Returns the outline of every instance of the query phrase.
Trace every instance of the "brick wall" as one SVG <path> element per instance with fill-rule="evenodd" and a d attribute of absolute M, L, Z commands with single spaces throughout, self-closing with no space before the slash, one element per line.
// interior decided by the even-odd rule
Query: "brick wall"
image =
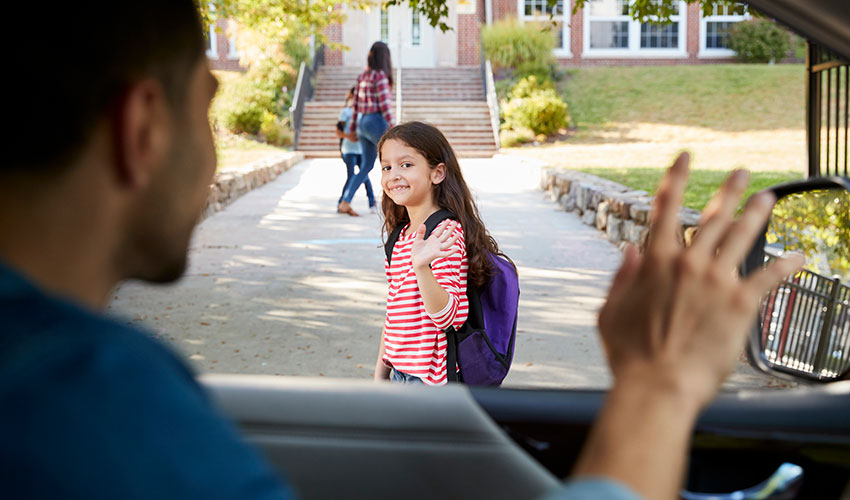
<path fill-rule="evenodd" d="M 494 22 L 511 17 L 517 17 L 518 12 L 517 1 L 515 0 L 492 0 L 492 16 Z"/>
<path fill-rule="evenodd" d="M 327 47 L 324 48 L 324 64 L 328 66 L 343 66 L 342 50 L 331 50 Z M 325 27 L 325 34 L 329 42 L 334 42 L 341 43 L 343 40 L 343 24 L 333 24 Z M 338 4 L 335 8 L 339 11 L 342 7 Z"/>
<path fill-rule="evenodd" d="M 225 19 L 217 19 L 216 42 L 217 58 L 208 58 L 211 68 L 215 70 L 232 71 L 242 71 L 246 70 L 240 64 L 239 59 L 233 59 L 228 57 L 230 50 L 230 45 L 227 33 L 228 21 Z"/>
<path fill-rule="evenodd" d="M 485 21 L 485 4 L 484 0 L 475 0 L 476 4 L 476 10 L 474 14 L 458 14 L 457 38 L 458 62 L 458 66 L 475 65 L 480 65 L 479 47 L 480 43 L 480 30 Z"/>
<path fill-rule="evenodd" d="M 687 19 L 686 23 L 687 34 L 686 38 L 688 58 L 688 63 L 697 63 L 698 59 L 700 34 L 700 5 L 697 1 L 696 3 L 688 4 L 686 8 L 687 14 Z"/>
<path fill-rule="evenodd" d="M 476 14 L 458 14 L 457 40 L 458 60 L 458 66 L 475 65 L 480 64 L 479 50 L 480 24 Z"/>

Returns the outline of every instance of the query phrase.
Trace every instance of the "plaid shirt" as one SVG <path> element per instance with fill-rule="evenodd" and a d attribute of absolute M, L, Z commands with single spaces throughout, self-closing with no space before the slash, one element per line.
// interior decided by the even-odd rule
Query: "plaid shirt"
<path fill-rule="evenodd" d="M 353 104 L 354 113 L 350 125 L 350 132 L 356 132 L 358 115 L 381 112 L 390 127 L 394 126 L 392 94 L 388 78 L 384 72 L 380 70 L 367 69 L 358 76 Z"/>

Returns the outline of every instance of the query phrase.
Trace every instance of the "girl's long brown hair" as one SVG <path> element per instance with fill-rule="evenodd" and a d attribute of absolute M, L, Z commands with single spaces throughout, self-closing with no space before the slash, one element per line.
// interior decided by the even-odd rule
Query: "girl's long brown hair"
<path fill-rule="evenodd" d="M 383 42 L 377 40 L 371 47 L 367 57 L 367 64 L 369 68 L 375 71 L 383 71 L 388 80 L 390 86 L 392 87 L 394 83 L 390 52 L 388 46 Z"/>
<path fill-rule="evenodd" d="M 481 286 L 491 277 L 494 271 L 487 252 L 508 258 L 499 249 L 497 243 L 490 235 L 482 223 L 477 206 L 463 177 L 456 155 L 443 134 L 435 127 L 421 122 L 411 121 L 391 128 L 383 135 L 378 145 L 379 158 L 383 144 L 389 140 L 397 140 L 418 151 L 428 162 L 432 169 L 442 162 L 446 167 L 446 178 L 432 188 L 434 202 L 441 208 L 449 211 L 456 215 L 463 228 L 468 264 L 468 283 L 473 286 Z M 386 236 L 396 228 L 409 222 L 409 217 L 405 207 L 394 203 L 389 196 L 383 195 L 382 200 L 382 209 L 384 216 L 383 234 Z"/>

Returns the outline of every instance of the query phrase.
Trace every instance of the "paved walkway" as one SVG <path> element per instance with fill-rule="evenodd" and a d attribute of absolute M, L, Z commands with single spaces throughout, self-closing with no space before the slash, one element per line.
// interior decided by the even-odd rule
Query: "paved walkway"
<path fill-rule="evenodd" d="M 185 354 L 201 372 L 213 372 L 371 378 L 383 319 L 386 287 L 378 216 L 367 213 L 365 193 L 359 191 L 353 205 L 363 216 L 354 218 L 334 213 L 344 175 L 341 160 L 316 159 L 300 163 L 273 182 L 245 196 L 199 225 L 191 247 L 189 272 L 178 284 L 166 287 L 126 283 L 116 291 L 111 310 L 135 324 L 144 324 Z M 519 267 L 522 291 L 516 356 L 505 386 L 598 388 L 610 386 L 610 379 L 595 331 L 595 317 L 620 258 L 619 252 L 594 229 L 580 223 L 576 215 L 563 213 L 536 188 L 540 173 L 535 165 L 510 156 L 489 160 L 463 159 L 464 173 L 477 198 L 486 225 Z M 732 385 L 739 387 L 765 384 L 744 367 Z M 373 186 L 379 191 L 377 168 L 372 173 Z"/>

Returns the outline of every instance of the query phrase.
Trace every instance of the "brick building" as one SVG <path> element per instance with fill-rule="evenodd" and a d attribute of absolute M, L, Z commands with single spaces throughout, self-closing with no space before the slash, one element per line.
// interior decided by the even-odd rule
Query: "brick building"
<path fill-rule="evenodd" d="M 215 26 L 211 26 L 206 37 L 207 45 L 206 50 L 206 54 L 210 62 L 211 68 L 215 70 L 238 71 L 243 70 L 239 62 L 241 54 L 237 49 L 234 39 L 228 36 L 228 25 L 229 21 L 225 19 L 218 19 Z"/>
<path fill-rule="evenodd" d="M 586 7 L 572 14 L 572 0 L 559 0 L 553 15 L 557 40 L 554 54 L 561 64 L 568 66 L 660 64 L 690 64 L 731 60 L 734 54 L 726 46 L 726 32 L 731 25 L 748 17 L 744 6 L 716 6 L 712 16 L 703 17 L 699 4 L 681 1 L 671 24 L 657 25 L 632 21 L 628 15 L 628 0 L 591 0 Z M 394 65 L 405 67 L 441 67 L 479 65 L 480 27 L 502 19 L 515 18 L 522 23 L 551 23 L 546 0 L 448 0 L 449 15 L 446 23 L 454 29 L 445 33 L 430 26 L 424 16 L 415 14 L 406 4 L 382 9 L 378 6 L 367 11 L 349 10 L 345 24 L 330 26 L 326 33 L 331 41 L 341 42 L 351 49 L 347 51 L 325 50 L 325 64 L 331 66 L 364 66 L 370 44 L 377 40 L 383 40 L 390 46 Z"/>

